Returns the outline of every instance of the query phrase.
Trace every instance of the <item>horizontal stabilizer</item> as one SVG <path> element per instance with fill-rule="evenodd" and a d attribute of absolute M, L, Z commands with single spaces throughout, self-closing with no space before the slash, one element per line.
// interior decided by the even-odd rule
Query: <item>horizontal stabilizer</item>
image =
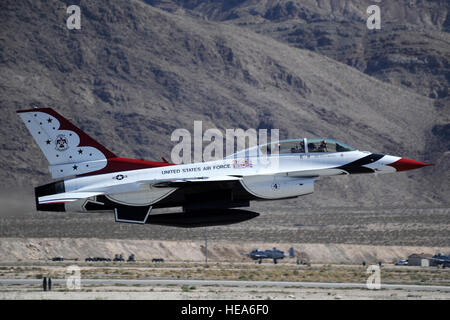
<path fill-rule="evenodd" d="M 61 203 L 72 202 L 78 200 L 87 198 L 103 194 L 103 192 L 67 192 L 63 193 L 60 193 L 51 195 L 43 196 L 38 198 L 38 203 L 41 204 L 50 204 Z"/>

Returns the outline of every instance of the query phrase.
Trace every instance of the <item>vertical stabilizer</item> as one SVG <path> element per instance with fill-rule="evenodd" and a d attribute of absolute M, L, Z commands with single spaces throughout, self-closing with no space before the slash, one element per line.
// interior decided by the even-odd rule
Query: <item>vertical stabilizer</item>
<path fill-rule="evenodd" d="M 115 158 L 114 154 L 67 120 L 51 108 L 35 108 L 35 109 L 23 110 L 17 111 L 24 123 L 44 154 L 50 164 L 49 169 L 53 178 L 58 178 L 83 174 L 100 170 L 106 167 L 108 158 Z"/>

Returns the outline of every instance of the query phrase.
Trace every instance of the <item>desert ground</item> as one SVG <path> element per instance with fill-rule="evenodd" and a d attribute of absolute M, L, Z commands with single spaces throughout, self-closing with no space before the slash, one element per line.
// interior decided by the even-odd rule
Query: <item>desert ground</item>
<path fill-rule="evenodd" d="M 450 287 L 450 273 L 448 269 L 394 266 L 393 262 L 406 258 L 413 253 L 450 253 L 448 208 L 387 208 L 325 208 L 297 207 L 289 201 L 274 203 L 252 204 L 252 209 L 261 213 L 259 217 L 240 224 L 218 227 L 188 229 L 115 223 L 110 213 L 85 214 L 36 212 L 19 206 L 15 207 L 5 204 L 0 220 L 0 299 L 450 299 L 450 291 L 383 288 L 379 290 L 369 290 L 363 287 L 368 277 L 367 266 L 382 263 L 381 284 L 433 286 Z M 55 282 L 52 292 L 43 292 L 40 278 L 50 277 L 56 281 L 62 281 L 67 278 L 66 268 L 71 265 L 79 266 L 81 280 L 143 280 L 143 283 L 84 283 L 80 290 L 68 290 L 63 282 Z M 258 265 L 243 254 L 256 248 L 263 250 L 274 247 L 286 252 L 293 246 L 296 255 L 295 259 L 285 258 L 275 265 L 269 259 Z M 85 262 L 86 257 L 100 257 L 113 258 L 115 254 L 122 254 L 126 260 L 130 254 L 135 254 L 136 262 Z M 305 282 L 320 283 L 340 283 L 363 284 L 356 288 L 324 288 L 302 287 Z M 193 280 L 250 282 L 249 286 L 224 286 L 220 284 L 194 285 L 181 282 Z M 257 286 L 256 281 L 296 282 L 300 286 Z M 146 280 L 178 280 L 180 284 L 148 284 Z M 33 280 L 33 283 L 13 284 L 4 281 L 13 279 Z M 205 233 L 208 237 L 208 264 L 205 264 Z M 64 256 L 64 262 L 53 262 L 50 258 Z M 164 263 L 151 263 L 154 258 L 164 258 Z M 305 261 L 308 265 L 296 265 L 297 259 Z M 18 203 L 11 194 L 11 202 Z M 305 197 L 305 203 L 311 198 Z"/>
<path fill-rule="evenodd" d="M 230 300 L 305 300 L 381 300 L 385 299 L 394 300 L 431 300 L 450 299 L 450 293 L 427 291 L 389 290 L 334 289 L 290 288 L 286 289 L 223 287 L 210 286 L 206 287 L 199 287 L 167 286 L 148 287 L 142 286 L 120 287 L 89 287 L 79 291 L 57 291 L 47 292 L 34 288 L 28 288 L 0 289 L 0 299 L 31 299 L 98 300 L 138 300 L 142 299 L 149 300 L 219 300 L 223 299 Z"/>
<path fill-rule="evenodd" d="M 450 269 L 444 269 L 386 265 L 381 268 L 381 285 L 398 284 L 407 285 L 402 289 L 383 288 L 379 290 L 369 290 L 363 286 L 352 288 L 323 288 L 307 287 L 311 283 L 331 283 L 364 284 L 368 276 L 366 272 L 367 268 L 359 265 L 338 265 L 324 264 L 298 265 L 288 261 L 275 265 L 268 263 L 257 265 L 250 263 L 228 263 L 218 262 L 210 264 L 187 262 L 152 263 L 148 261 L 130 263 L 99 262 L 95 263 L 73 262 L 30 261 L 12 264 L 8 263 L 0 263 L 0 299 L 186 299 L 190 300 L 207 299 L 243 299 L 247 300 L 260 299 L 334 299 L 450 299 L 450 290 L 430 290 L 430 285 L 438 288 L 447 287 L 450 282 Z M 67 267 L 75 264 L 79 267 L 81 284 L 78 290 L 67 289 L 66 280 L 69 276 Z M 53 278 L 52 291 L 43 292 L 41 280 L 44 276 Z M 147 281 L 160 279 L 179 280 L 167 284 L 149 283 Z M 115 280 L 136 281 L 128 283 L 107 283 Z M 4 279 L 25 281 L 22 283 L 7 283 Z M 261 281 L 270 281 L 277 284 L 272 286 L 264 283 L 260 285 Z M 423 286 L 424 290 L 419 289 L 413 285 Z M 245 285 L 235 285 L 236 280 Z M 35 281 L 27 284 L 27 280 Z"/>

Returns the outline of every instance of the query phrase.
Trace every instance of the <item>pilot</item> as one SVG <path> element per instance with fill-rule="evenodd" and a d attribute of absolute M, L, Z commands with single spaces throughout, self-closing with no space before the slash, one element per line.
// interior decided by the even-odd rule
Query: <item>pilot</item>
<path fill-rule="evenodd" d="M 326 140 L 322 140 L 322 141 L 319 147 L 319 151 L 324 152 L 328 152 L 327 147 L 327 145 Z"/>

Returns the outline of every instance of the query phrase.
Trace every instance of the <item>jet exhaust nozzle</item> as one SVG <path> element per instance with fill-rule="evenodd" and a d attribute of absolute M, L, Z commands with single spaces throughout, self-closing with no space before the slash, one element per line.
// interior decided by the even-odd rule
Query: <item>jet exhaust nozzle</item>
<path fill-rule="evenodd" d="M 39 197 L 61 193 L 65 193 L 65 188 L 64 181 L 61 180 L 44 185 L 39 186 L 35 188 L 35 197 L 36 209 L 39 211 L 49 211 L 64 212 L 65 208 L 64 203 L 44 204 L 39 204 Z"/>

